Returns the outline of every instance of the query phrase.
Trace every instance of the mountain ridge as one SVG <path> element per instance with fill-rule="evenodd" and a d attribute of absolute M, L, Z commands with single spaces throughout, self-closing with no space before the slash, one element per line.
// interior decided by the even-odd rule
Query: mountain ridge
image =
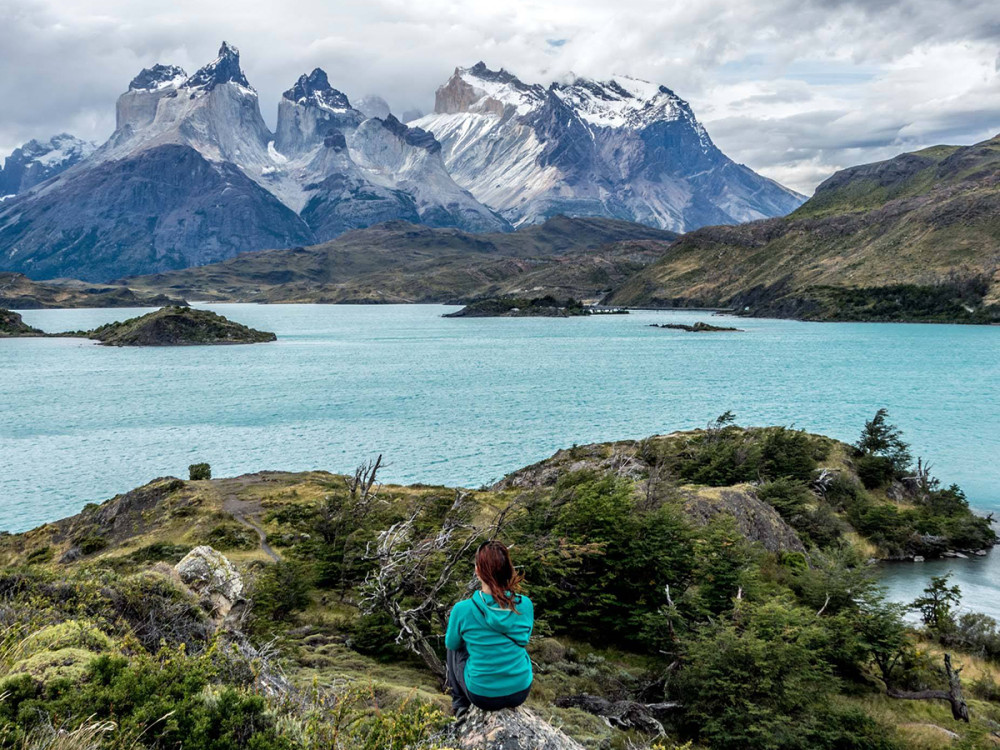
<path fill-rule="evenodd" d="M 691 232 L 672 244 L 657 263 L 650 265 L 607 299 L 612 304 L 659 307 L 685 306 L 736 307 L 754 315 L 839 320 L 902 320 L 956 322 L 1000 322 L 1000 140 L 999 136 L 971 146 L 938 146 L 875 163 L 843 169 L 820 185 L 813 197 L 789 216 L 732 227 L 707 227 Z"/>
<path fill-rule="evenodd" d="M 733 162 L 718 150 L 688 104 L 667 87 L 620 75 L 604 82 L 579 77 L 570 83 L 527 84 L 504 69 L 495 72 L 481 62 L 469 68 L 458 68 L 436 94 L 435 113 L 409 123 L 433 132 L 442 144 L 446 162 L 457 182 L 517 225 L 536 222 L 554 214 L 610 216 L 679 231 L 712 223 L 730 223 L 784 214 L 798 206 L 804 197 Z"/>
<path fill-rule="evenodd" d="M 471 161 L 456 160 L 453 139 L 443 142 L 421 118 L 408 124 L 396 118 L 379 97 L 363 97 L 358 110 L 320 67 L 300 76 L 279 100 L 277 127 L 272 134 L 261 115 L 259 96 L 241 68 L 239 49 L 223 41 L 216 58 L 190 75 L 179 66 L 157 63 L 134 76 L 116 104 L 116 130 L 103 145 L 0 204 L 0 269 L 38 278 L 75 277 L 91 282 L 215 263 L 243 252 L 323 243 L 347 231 L 394 220 L 480 232 L 506 231 L 558 215 L 606 217 L 674 228 L 783 214 L 797 205 L 800 197 L 723 156 L 686 104 L 669 89 L 622 76 L 602 83 L 583 79 L 547 87 L 525 84 L 507 71 L 491 71 L 483 64 L 459 70 L 438 93 L 439 107 L 510 131 L 480 142 Z M 194 170 L 200 177 L 189 183 L 186 170 Z"/>

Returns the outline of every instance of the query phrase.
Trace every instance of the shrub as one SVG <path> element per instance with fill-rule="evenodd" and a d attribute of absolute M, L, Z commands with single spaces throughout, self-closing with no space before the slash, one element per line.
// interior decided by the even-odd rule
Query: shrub
<path fill-rule="evenodd" d="M 858 475 L 866 489 L 875 489 L 883 487 L 889 484 L 895 476 L 895 469 L 891 458 L 883 456 L 864 454 L 855 458 L 855 465 Z"/>
<path fill-rule="evenodd" d="M 202 480 L 207 480 L 211 479 L 211 468 L 209 463 L 197 463 L 189 465 L 189 479 L 193 481 Z"/>
<path fill-rule="evenodd" d="M 87 555 L 96 553 L 105 549 L 108 545 L 108 541 L 103 537 L 91 534 L 76 540 L 76 545 L 82 554 Z"/>
<path fill-rule="evenodd" d="M 407 651 L 395 642 L 399 629 L 387 614 L 382 612 L 363 615 L 354 622 L 348 645 L 357 652 L 374 657 L 382 661 L 388 661 L 399 660 L 407 656 Z"/>
<path fill-rule="evenodd" d="M 219 550 L 250 550 L 255 549 L 260 545 L 259 536 L 256 531 L 237 522 L 226 522 L 215 526 L 206 536 L 206 543 Z"/>
<path fill-rule="evenodd" d="M 711 747 L 720 750 L 747 750 L 802 747 L 801 733 L 816 708 L 826 701 L 836 685 L 817 645 L 824 633 L 811 622 L 811 613 L 773 603 L 764 610 L 746 612 L 750 620 L 746 627 L 724 624 L 704 627 L 687 649 L 684 668 L 678 676 L 677 695 L 682 696 L 685 707 L 683 724 L 688 733 Z"/>
<path fill-rule="evenodd" d="M 775 508 L 784 519 L 790 519 L 803 511 L 808 503 L 816 498 L 803 481 L 783 476 L 760 486 L 757 490 L 757 497 Z"/>
<path fill-rule="evenodd" d="M 260 626 L 269 621 L 282 621 L 290 619 L 293 614 L 305 608 L 310 602 L 309 594 L 312 581 L 311 571 L 300 562 L 280 561 L 272 565 L 267 566 L 254 583 L 251 595 L 255 620 Z"/>

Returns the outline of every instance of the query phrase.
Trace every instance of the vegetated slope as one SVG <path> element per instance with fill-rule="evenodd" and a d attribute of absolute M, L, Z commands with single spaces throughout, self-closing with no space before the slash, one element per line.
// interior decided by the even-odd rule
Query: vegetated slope
<path fill-rule="evenodd" d="M 682 236 L 661 258 L 610 296 L 610 303 L 637 306 L 716 306 L 740 308 L 753 315 L 835 320 L 902 320 L 959 322 L 995 322 L 1000 320 L 1000 136 L 969 147 L 940 146 L 839 172 L 820 185 L 814 196 L 790 216 L 733 227 L 709 227 Z"/>
<path fill-rule="evenodd" d="M 260 343 L 277 340 L 274 333 L 261 331 L 242 325 L 210 311 L 183 307 L 166 307 L 154 312 L 124 321 L 108 323 L 86 334 L 88 338 L 97 340 L 108 346 L 165 346 L 237 344 Z"/>
<path fill-rule="evenodd" d="M 0 308 L 0 337 L 17 337 L 43 335 L 43 332 L 24 323 L 21 315 L 4 308 Z"/>
<path fill-rule="evenodd" d="M 414 746 L 443 726 L 439 640 L 450 605 L 470 591 L 473 549 L 495 533 L 512 546 L 538 617 L 530 649 L 537 673 L 529 705 L 591 748 L 638 743 L 692 741 L 703 747 L 765 750 L 863 748 L 950 747 L 952 731 L 972 742 L 988 728 L 998 667 L 948 641 L 963 666 L 972 725 L 955 722 L 945 702 L 892 701 L 886 691 L 941 687 L 939 646 L 916 638 L 970 638 L 979 626 L 944 607 L 940 626 L 917 636 L 879 595 L 866 560 L 869 556 L 989 546 L 995 538 L 984 520 L 973 517 L 958 490 L 910 479 L 892 427 L 873 419 L 862 451 L 826 438 L 783 428 L 738 428 L 726 414 L 706 430 L 569 449 L 478 491 L 423 485 L 382 487 L 370 462 L 349 478 L 330 474 L 268 472 L 215 480 L 161 479 L 33 531 L 0 537 L 0 594 L 8 608 L 0 675 L 0 722 L 15 740 L 68 716 L 117 722 L 98 742 L 108 746 L 141 733 L 146 747 L 252 747 L 262 750 L 321 746 L 346 750 Z M 244 577 L 246 601 L 222 562 L 199 582 L 171 567 L 198 545 L 210 545 L 229 557 Z M 281 561 L 273 563 L 262 546 L 261 533 Z"/>
<path fill-rule="evenodd" d="M 186 305 L 186 301 L 159 294 L 138 294 L 129 289 L 119 286 L 94 285 L 68 280 L 58 283 L 33 281 L 23 274 L 11 273 L 0 273 L 0 306 L 17 309 L 67 308 L 98 307 L 110 308 L 133 307 L 160 307 L 166 305 Z"/>
<path fill-rule="evenodd" d="M 474 234 L 451 228 L 433 228 L 395 221 L 347 233 L 330 242 L 309 247 L 245 254 L 222 263 L 152 276 L 125 279 L 122 283 L 142 293 L 163 293 L 192 299 L 272 302 L 450 302 L 482 297 L 530 292 L 534 295 L 597 299 L 660 255 L 664 243 L 676 237 L 673 233 L 625 221 L 597 218 L 575 219 L 559 216 L 540 225 L 524 227 L 513 233 Z"/>

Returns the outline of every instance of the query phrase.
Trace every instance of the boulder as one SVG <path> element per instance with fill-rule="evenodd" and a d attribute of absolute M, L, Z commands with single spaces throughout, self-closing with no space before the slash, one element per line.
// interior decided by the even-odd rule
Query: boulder
<path fill-rule="evenodd" d="M 457 750 L 583 750 L 583 746 L 524 707 L 487 712 L 472 708 L 464 719 L 449 727 L 437 740 L 438 744 Z"/>
<path fill-rule="evenodd" d="M 229 560 L 219 552 L 207 545 L 202 545 L 191 550 L 174 568 L 183 583 L 195 592 L 212 603 L 217 616 L 224 618 L 243 597 L 244 587 L 242 577 Z"/>

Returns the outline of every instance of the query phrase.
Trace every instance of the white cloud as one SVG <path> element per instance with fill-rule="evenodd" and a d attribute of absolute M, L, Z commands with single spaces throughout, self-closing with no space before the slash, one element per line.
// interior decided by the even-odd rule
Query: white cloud
<path fill-rule="evenodd" d="M 65 131 L 99 141 L 114 128 L 114 100 L 138 70 L 155 62 L 179 64 L 191 71 L 212 58 L 222 38 L 240 46 L 248 78 L 260 92 L 265 119 L 273 123 L 278 97 L 300 74 L 320 65 L 348 95 L 382 94 L 397 111 L 432 108 L 434 91 L 456 67 L 482 59 L 492 67 L 503 66 L 530 81 L 546 82 L 570 73 L 600 77 L 624 72 L 662 82 L 690 101 L 716 141 L 732 157 L 805 193 L 835 169 L 939 142 L 969 143 L 1000 131 L 1000 19 L 991 0 L 708 0 L 669 4 L 658 0 L 537 0 L 514 3 L 472 3 L 453 0 L 290 0 L 281 6 L 259 0 L 206 3 L 202 0 L 105 0 L 98 10 L 92 0 L 0 0 L 0 155 L 28 139 Z"/>

